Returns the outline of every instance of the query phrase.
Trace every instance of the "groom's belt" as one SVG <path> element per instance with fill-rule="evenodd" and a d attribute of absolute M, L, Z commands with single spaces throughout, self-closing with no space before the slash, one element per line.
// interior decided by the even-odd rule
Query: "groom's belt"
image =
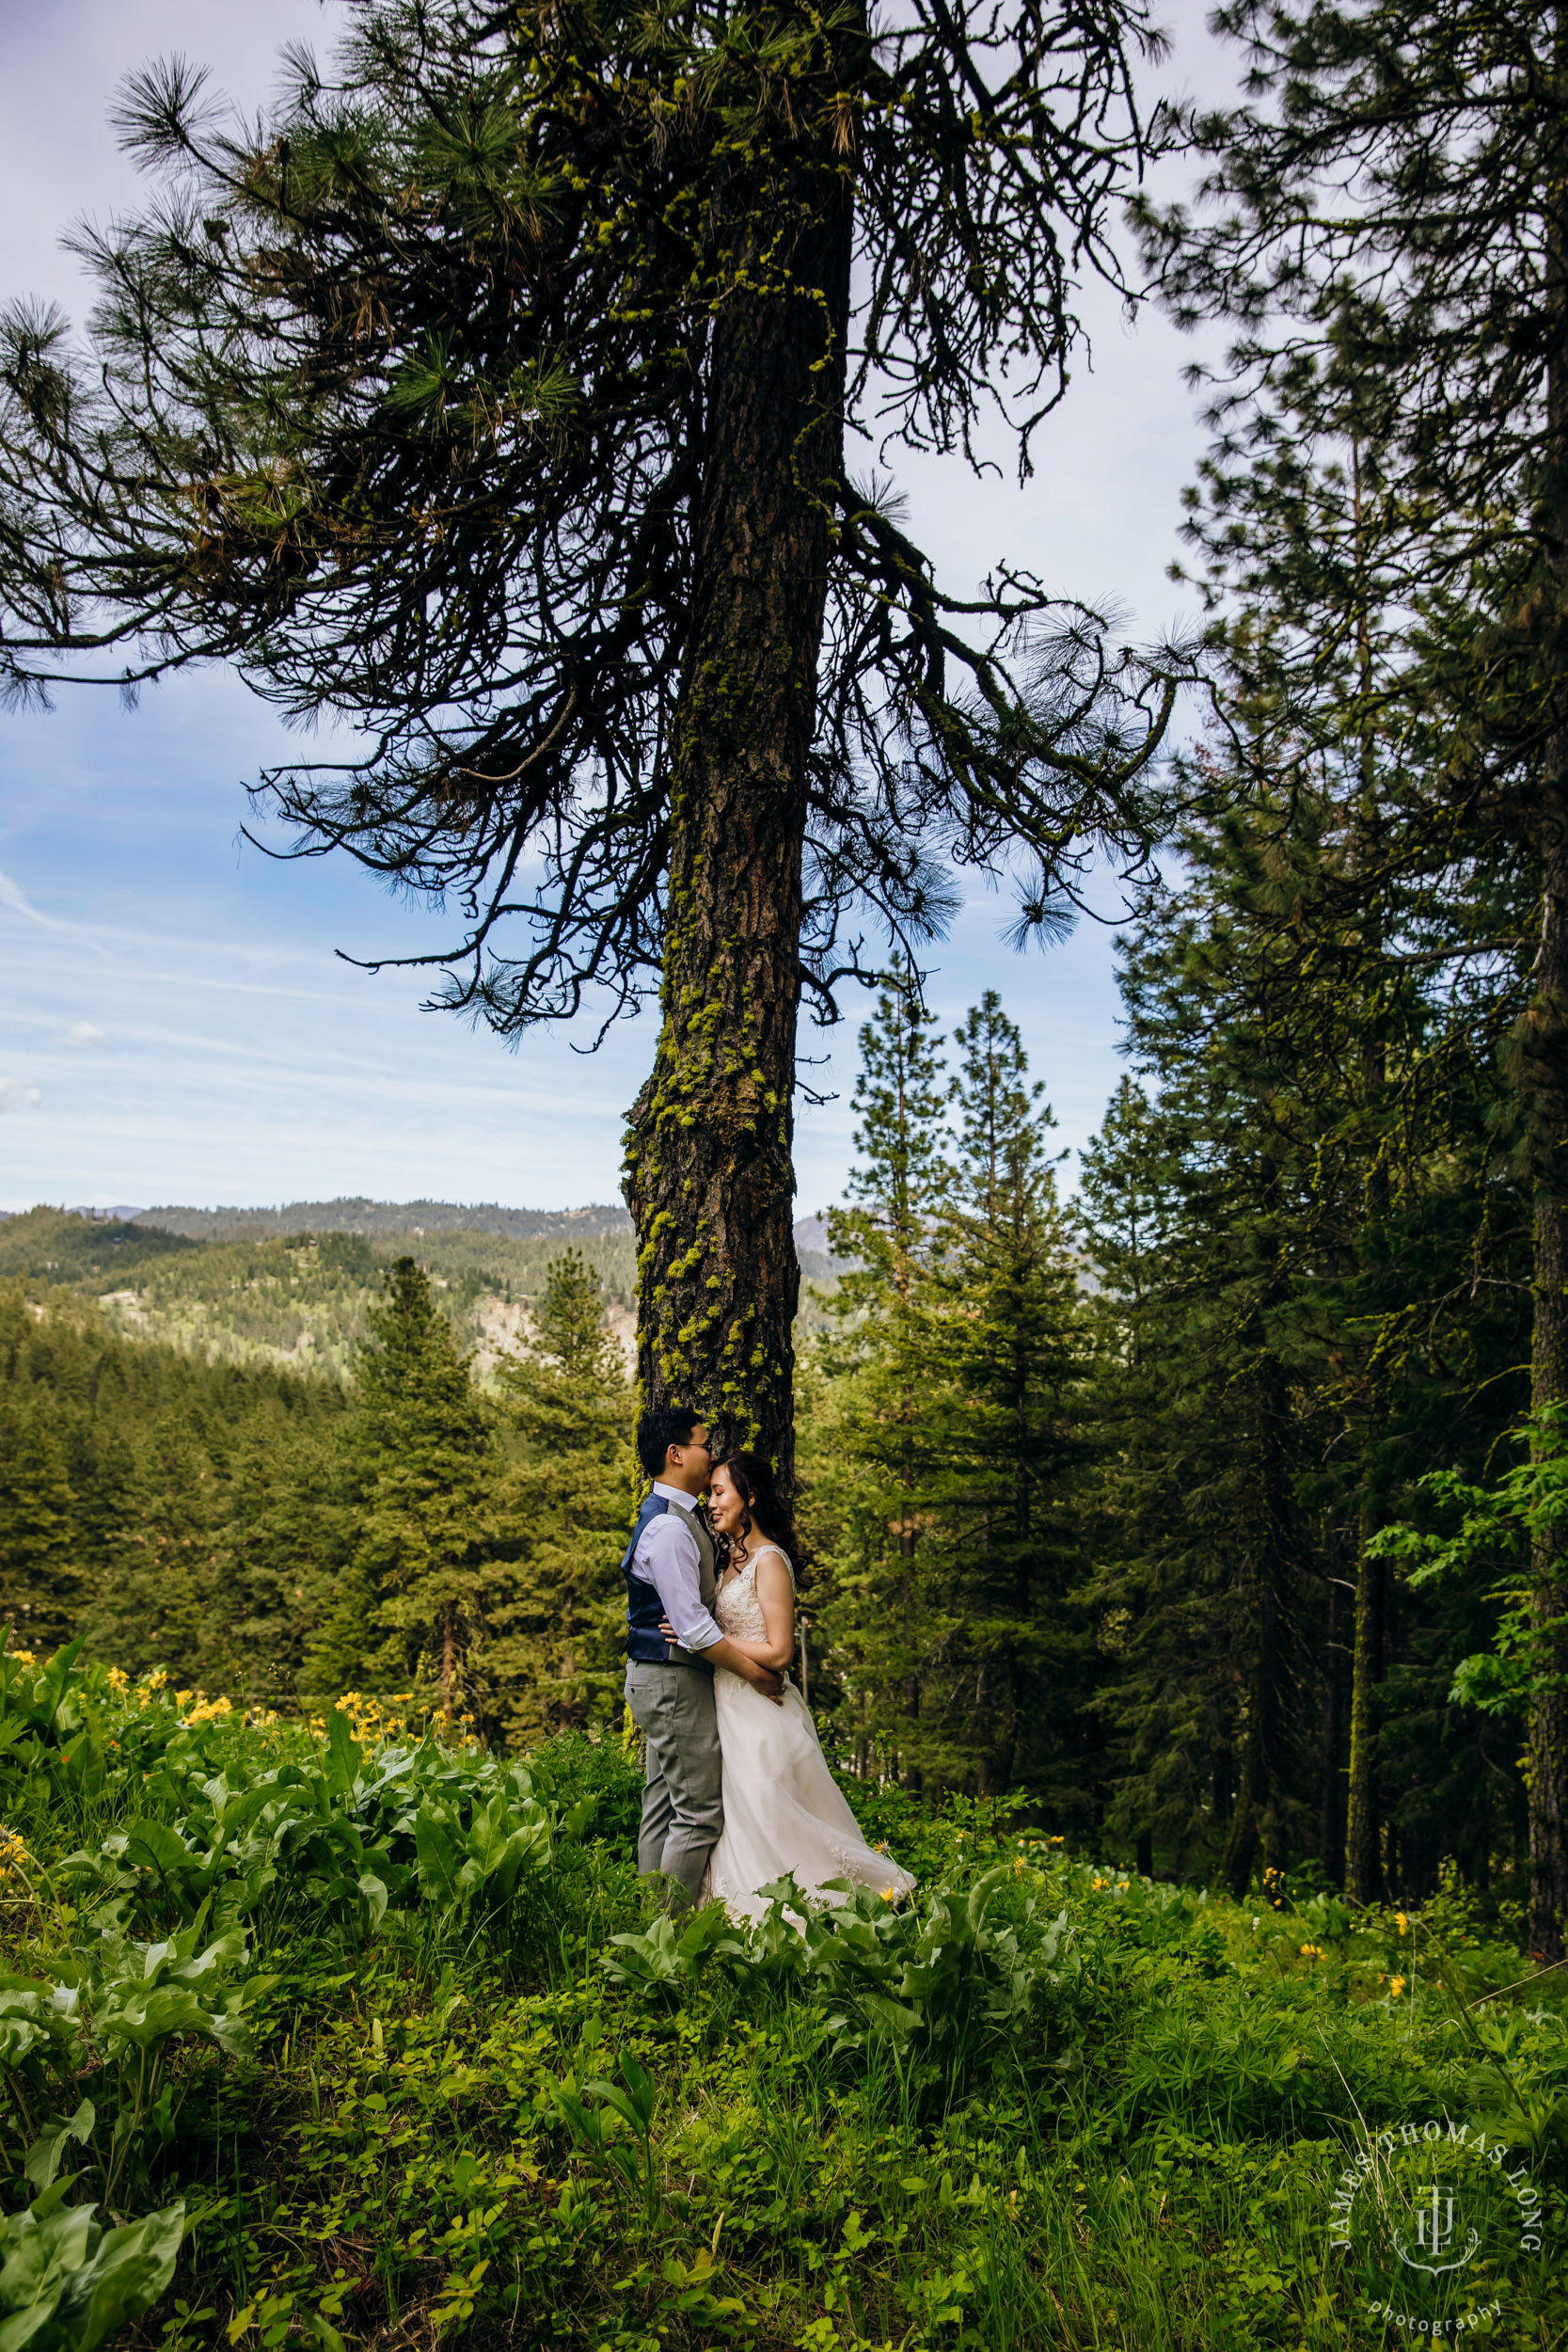
<path fill-rule="evenodd" d="M 713 1669 L 705 1658 L 643 1629 L 633 1626 L 627 1630 L 626 1652 L 629 1662 L 689 1667 L 710 1673 Z"/>

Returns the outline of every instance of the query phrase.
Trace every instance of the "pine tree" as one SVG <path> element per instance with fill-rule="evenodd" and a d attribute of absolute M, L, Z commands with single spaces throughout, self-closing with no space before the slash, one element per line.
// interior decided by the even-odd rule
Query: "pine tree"
<path fill-rule="evenodd" d="M 1087 1453 L 1083 1427 L 1089 1357 L 1072 1256 L 1058 1207 L 1046 1137 L 1053 1120 L 1041 1084 L 1031 1085 L 1020 1033 L 990 990 L 953 1037 L 962 1056 L 956 1097 L 959 1124 L 951 1184 L 942 1206 L 932 1324 L 938 1385 L 947 1401 L 925 1581 L 941 1579 L 950 1632 L 938 1666 L 927 1675 L 926 1723 L 943 1726 L 949 1772 L 984 1791 L 1026 1788 L 1062 1823 L 1088 1824 L 1097 1741 L 1085 1706 L 1095 1676 L 1091 1624 L 1072 1595 L 1084 1572 L 1083 1471 Z"/>
<path fill-rule="evenodd" d="M 1180 316 L 1234 320 L 1239 333 L 1215 405 L 1217 485 L 1228 490 L 1303 423 L 1313 445 L 1353 451 L 1370 414 L 1390 532 L 1385 553 L 1399 600 L 1420 622 L 1385 701 L 1431 745 L 1427 842 L 1449 849 L 1448 890 L 1461 897 L 1476 866 L 1525 879 L 1478 972 L 1500 971 L 1516 1016 L 1508 1057 L 1515 1178 L 1528 1187 L 1533 1232 L 1532 1426 L 1568 1401 L 1568 342 L 1563 327 L 1568 262 L 1568 117 L 1562 10 L 1479 0 L 1315 0 L 1304 9 L 1241 0 L 1215 20 L 1247 53 L 1245 103 L 1188 125 L 1212 167 L 1203 192 L 1219 209 L 1212 221 L 1143 209 L 1148 242 Z M 1568 1927 L 1568 1572 L 1559 1530 L 1540 1528 L 1536 1536 L 1534 1622 L 1556 1661 L 1532 1700 L 1530 1730 L 1531 1940 L 1544 1958 L 1562 1959 Z M 1299 637 L 1291 684 L 1300 709 L 1312 710 L 1318 647 L 1309 630 Z M 1228 523 L 1220 514 L 1206 536 L 1217 582 L 1231 573 Z M 1235 548 L 1243 574 L 1253 555 L 1243 532 Z"/>
<path fill-rule="evenodd" d="M 504 1572 L 498 1558 L 495 1432 L 422 1269 L 406 1256 L 388 1268 L 384 1299 L 370 1315 L 372 1338 L 356 1369 L 356 1411 L 345 1440 L 354 1537 L 342 1598 L 309 1661 L 309 1679 L 318 1692 L 351 1685 L 383 1691 L 434 1682 L 449 1722 L 462 1712 L 493 1722 L 494 1694 L 484 1656 L 488 1609 Z"/>
<path fill-rule="evenodd" d="M 640 1237 L 640 1378 L 651 1401 L 684 1396 L 790 1468 L 793 1104 L 798 1009 L 863 973 L 846 930 L 864 906 L 904 941 L 928 937 L 943 908 L 942 853 L 1022 883 L 1022 929 L 1037 929 L 1092 834 L 1141 852 L 1155 815 L 1141 777 L 1169 719 L 1168 663 L 1122 658 L 1100 619 L 1006 566 L 976 598 L 944 594 L 879 482 L 856 481 L 846 459 L 856 434 L 988 464 L 997 409 L 1026 472 L 1034 430 L 1065 387 L 1080 268 L 1120 281 L 1108 225 L 1149 146 L 1133 101 L 1132 50 L 1162 46 L 1128 0 L 1015 10 L 923 6 L 880 23 L 865 5 L 562 8 L 552 0 L 386 0 L 359 8 L 335 72 L 293 55 L 282 103 L 258 121 L 215 122 L 182 61 L 135 78 L 119 116 L 129 146 L 171 185 L 151 211 L 88 241 L 101 289 L 89 353 L 73 358 L 57 317 L 13 311 L 0 348 L 1 656 L 19 691 L 47 691 L 62 647 L 124 645 L 128 683 L 197 659 L 226 659 L 291 715 L 335 713 L 377 749 L 343 768 L 302 762 L 266 781 L 303 846 L 333 847 L 470 916 L 446 955 L 444 1000 L 512 1035 L 603 992 L 611 1016 L 662 991 L 655 1071 L 631 1111 L 626 1180 Z"/>
<path fill-rule="evenodd" d="M 1294 1827 L 1289 1654 L 1300 1612 L 1300 1565 L 1291 1470 L 1297 1424 L 1280 1356 L 1277 1231 L 1301 1203 L 1287 1191 L 1256 1042 L 1222 1007 L 1199 997 L 1179 942 L 1168 942 L 1169 963 L 1144 939 L 1128 976 L 1148 1018 L 1156 973 L 1164 972 L 1174 1021 L 1208 1041 L 1186 1057 L 1173 1038 L 1141 1041 L 1162 1081 L 1157 1104 L 1120 1104 L 1115 1135 L 1085 1155 L 1084 1195 L 1102 1291 L 1108 1376 L 1116 1391 L 1106 1441 L 1114 1447 L 1109 1512 L 1091 1593 L 1114 1681 L 1105 1704 L 1123 1748 L 1112 1824 L 1130 1836 L 1169 1840 L 1180 1861 L 1195 1843 L 1223 1847 L 1218 1865 L 1231 1884 L 1244 1890 L 1260 1843 L 1269 1866 L 1284 1867 Z M 1127 1229 L 1125 1210 L 1157 1184 L 1164 1194 L 1154 1231 Z M 1128 1255 L 1135 1255 L 1137 1284 L 1123 1284 Z"/>
<path fill-rule="evenodd" d="M 9 1627 L 11 1646 L 48 1656 L 78 1630 L 85 1595 L 84 1581 L 78 1563 L 73 1498 L 61 1451 L 41 1406 L 0 1393 L 0 1627 Z"/>
<path fill-rule="evenodd" d="M 1120 1747 L 1114 1820 L 1131 1836 L 1215 1846 L 1228 1880 L 1244 1886 L 1258 1845 L 1273 1867 L 1305 1845 L 1337 1879 L 1345 1851 L 1345 1688 L 1352 1635 L 1345 1596 L 1366 1532 L 1439 1446 L 1481 1457 L 1509 1411 L 1511 1243 L 1488 1231 L 1497 1189 L 1485 1182 L 1488 1095 L 1473 1065 L 1447 1055 L 1449 1011 L 1411 919 L 1389 924 L 1392 946 L 1372 954 L 1365 904 L 1351 904 L 1359 809 L 1302 791 L 1299 778 L 1277 803 L 1190 828 L 1183 840 L 1184 885 L 1138 927 L 1124 961 L 1132 1047 L 1159 1089 L 1150 1101 L 1125 1088 L 1084 1175 L 1107 1331 L 1107 1514 L 1095 1588 L 1114 1661 L 1107 1704 Z M 1479 1787 L 1472 1738 L 1431 1709 L 1429 1672 L 1456 1648 L 1461 1616 L 1381 1590 L 1378 1673 L 1364 1655 L 1354 1681 L 1349 1764 L 1374 1822 L 1371 1894 L 1394 1877 L 1418 1889 L 1446 1833 L 1474 1853 Z M 1369 1038 L 1400 1075 L 1397 1087 L 1368 1076 Z M 1356 1623 L 1375 1628 L 1363 1581 Z"/>
<path fill-rule="evenodd" d="M 618 1713 L 624 1675 L 625 1586 L 617 1571 L 640 1486 L 631 1442 L 636 1400 L 620 1349 L 606 1325 L 601 1278 L 575 1248 L 549 1263 L 528 1352 L 510 1356 L 499 1367 L 503 1413 L 521 1450 L 505 1502 L 518 1550 L 503 1593 L 492 1605 L 489 1670 L 509 1740 L 516 1746 Z"/>
<path fill-rule="evenodd" d="M 341 1583 L 353 1555 L 353 1527 L 343 1490 L 343 1467 L 336 1441 L 338 1414 L 319 1415 L 309 1398 L 250 1416 L 237 1437 L 227 1486 L 224 1531 L 218 1546 L 222 1616 L 207 1636 L 207 1684 L 246 1697 L 252 1705 L 274 1706 L 297 1694 L 306 1661 L 339 1606 Z M 335 1691 L 347 1689 L 356 1677 L 351 1674 Z"/>
<path fill-rule="evenodd" d="M 876 1017 L 860 1031 L 862 1064 L 855 1089 L 857 1159 L 847 1188 L 853 1206 L 828 1212 L 831 1247 L 852 1263 L 830 1303 L 836 1329 L 822 1350 L 831 1380 L 832 1406 L 816 1437 L 824 1486 L 831 1482 L 834 1597 L 823 1613 L 832 1667 L 847 1693 L 858 1763 L 867 1770 L 873 1756 L 893 1756 L 913 1785 L 946 1748 L 942 1732 L 923 1717 L 923 1678 L 946 1641 L 949 1627 L 927 1576 L 923 1540 L 943 1454 L 950 1393 L 937 1367 L 933 1340 L 941 1216 L 949 1184 L 946 1118 L 952 1091 L 917 972 L 907 961 L 895 968 L 879 998 Z"/>
<path fill-rule="evenodd" d="M 210 1420 L 184 1398 L 174 1399 L 150 1425 L 134 1433 L 121 1451 L 111 1505 L 108 1548 L 86 1626 L 92 1649 L 133 1674 L 166 1665 L 178 1684 L 200 1684 L 210 1662 L 209 1644 L 224 1619 L 218 1553 L 225 1514 L 221 1418 Z"/>

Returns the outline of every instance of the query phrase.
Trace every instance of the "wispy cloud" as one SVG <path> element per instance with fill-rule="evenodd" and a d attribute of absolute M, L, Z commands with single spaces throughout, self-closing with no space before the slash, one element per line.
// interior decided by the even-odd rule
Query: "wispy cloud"
<path fill-rule="evenodd" d="M 8 907 L 15 914 L 43 929 L 64 932 L 71 927 L 44 914 L 31 903 L 19 884 L 0 868 L 0 906 Z"/>
<path fill-rule="evenodd" d="M 0 1078 L 0 1115 L 27 1112 L 41 1107 L 42 1097 L 40 1089 L 22 1081 Z"/>
<path fill-rule="evenodd" d="M 61 1041 L 68 1046 L 79 1048 L 88 1047 L 103 1041 L 105 1033 L 102 1028 L 87 1021 L 82 1021 L 73 1025 L 64 1036 Z"/>

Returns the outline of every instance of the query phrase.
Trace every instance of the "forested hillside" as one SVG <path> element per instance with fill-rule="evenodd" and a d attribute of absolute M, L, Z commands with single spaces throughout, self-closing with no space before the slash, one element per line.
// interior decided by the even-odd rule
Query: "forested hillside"
<path fill-rule="evenodd" d="M 41 1206 L 0 1223 L 0 1274 L 69 1286 L 100 1304 L 114 1324 L 133 1336 L 160 1340 L 208 1359 L 258 1362 L 346 1377 L 387 1268 L 401 1254 L 414 1254 L 429 1273 L 437 1301 L 463 1344 L 477 1351 L 481 1375 L 528 1329 L 531 1305 L 545 1289 L 549 1266 L 569 1243 L 549 1234 L 521 1238 L 449 1222 L 428 1233 L 408 1225 L 377 1225 L 373 1243 L 359 1232 L 330 1229 L 250 1232 L 236 1238 L 221 1218 L 219 1234 L 199 1240 L 138 1221 L 95 1220 Z M 608 1310 L 623 1346 L 629 1346 L 636 1252 L 628 1232 L 611 1231 L 584 1244 L 584 1256 L 599 1275 Z"/>
<path fill-rule="evenodd" d="M 328 1200 L 290 1202 L 275 1209 L 226 1207 L 207 1209 L 172 1205 L 140 1210 L 129 1222 L 205 1242 L 278 1238 L 296 1233 L 342 1232 L 390 1242 L 415 1237 L 476 1233 L 510 1240 L 545 1241 L 560 1248 L 611 1235 L 630 1235 L 631 1219 L 622 1203 L 594 1204 L 564 1212 L 518 1210 L 493 1203 L 465 1204 L 425 1200 L 392 1203 L 342 1195 Z"/>
<path fill-rule="evenodd" d="M 22 1645 L 46 1653 L 81 1629 L 98 1653 L 136 1673 L 165 1664 L 182 1681 L 284 1707 L 315 1691 L 395 1689 L 481 1723 L 498 1740 L 606 1713 L 618 1638 L 605 1603 L 630 1504 L 630 1391 L 595 1270 L 570 1250 L 551 1265 L 524 1352 L 504 1351 L 492 1391 L 481 1391 L 427 1273 L 403 1259 L 371 1290 L 353 1380 L 218 1361 L 118 1329 L 103 1310 L 65 1291 L 15 1282 L 0 1288 L 0 1612 Z M 570 1486 L 559 1498 L 541 1485 L 540 1463 L 559 1458 Z"/>
<path fill-rule="evenodd" d="M 628 1357 L 633 1345 L 636 1251 L 624 1212 L 496 1213 L 488 1226 L 463 1221 L 484 1213 L 428 1203 L 388 1205 L 342 1201 L 309 1204 L 324 1219 L 316 1227 L 279 1221 L 293 1213 L 169 1212 L 185 1218 L 188 1231 L 167 1232 L 142 1219 L 92 1218 L 42 1206 L 0 1221 L 0 1275 L 71 1287 L 100 1304 L 118 1328 L 214 1359 L 347 1376 L 387 1268 L 399 1255 L 411 1254 L 429 1273 L 437 1303 L 487 1381 L 499 1357 L 526 1335 L 551 1265 L 565 1248 L 577 1248 L 599 1278 L 610 1326 Z M 840 1270 L 830 1250 L 803 1248 L 801 1315 L 806 1329 L 816 1328 Z M 332 1225 L 329 1216 L 376 1210 L 354 1225 Z M 433 1215 L 429 1227 L 404 1221 L 418 1210 Z M 579 1245 L 571 1237 L 581 1227 L 590 1236 Z"/>

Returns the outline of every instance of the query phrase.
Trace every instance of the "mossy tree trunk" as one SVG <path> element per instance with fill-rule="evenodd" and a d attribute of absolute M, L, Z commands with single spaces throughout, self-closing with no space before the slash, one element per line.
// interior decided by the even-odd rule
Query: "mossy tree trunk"
<path fill-rule="evenodd" d="M 653 1073 L 630 1113 L 625 1187 L 639 1234 L 639 1377 L 646 1403 L 685 1402 L 708 1414 L 723 1444 L 745 1443 L 770 1456 L 785 1483 L 793 1473 L 793 1325 L 800 1285 L 793 1230 L 792 1111 L 800 975 L 803 851 L 833 485 L 840 470 L 851 216 L 848 175 L 828 153 L 803 158 L 787 198 L 794 230 L 761 253 L 743 244 L 735 254 L 734 291 L 714 324 L 690 636 L 674 730 L 662 1027 Z M 780 211 L 739 190 L 734 218 L 776 228 Z"/>

